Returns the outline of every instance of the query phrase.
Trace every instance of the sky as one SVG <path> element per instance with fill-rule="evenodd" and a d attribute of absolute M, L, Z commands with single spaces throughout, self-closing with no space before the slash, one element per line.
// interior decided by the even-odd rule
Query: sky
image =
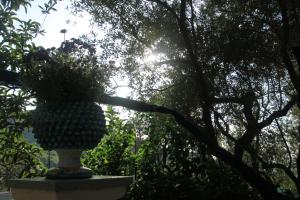
<path fill-rule="evenodd" d="M 57 11 L 53 11 L 48 15 L 43 14 L 38 6 L 48 2 L 48 0 L 36 0 L 31 3 L 31 7 L 27 7 L 27 14 L 23 7 L 17 11 L 17 15 L 20 19 L 25 20 L 30 20 L 36 21 L 40 23 L 45 33 L 44 35 L 39 35 L 32 41 L 38 46 L 42 46 L 45 48 L 55 47 L 59 47 L 64 40 L 64 34 L 60 33 L 61 29 L 66 29 L 65 39 L 67 40 L 72 38 L 76 38 L 84 34 L 88 34 L 92 30 L 92 26 L 90 24 L 91 16 L 87 13 L 82 13 L 78 16 L 73 15 L 70 10 L 70 1 L 58 1 L 57 5 L 54 6 Z M 116 95 L 122 97 L 128 97 L 130 92 L 128 88 L 121 87 L 121 88 L 116 89 Z M 126 85 L 128 81 L 127 79 L 122 80 L 118 79 L 118 85 Z M 96 33 L 101 37 L 101 32 Z"/>
<path fill-rule="evenodd" d="M 86 13 L 81 16 L 75 16 L 66 8 L 70 7 L 70 1 L 58 1 L 57 5 L 54 6 L 57 11 L 51 11 L 50 15 L 46 15 L 42 13 L 40 8 L 37 6 L 42 5 L 49 0 L 38 0 L 31 2 L 31 7 L 27 7 L 27 14 L 23 6 L 17 13 L 18 17 L 24 20 L 28 20 L 31 19 L 38 22 L 42 25 L 42 29 L 45 30 L 45 34 L 37 36 L 34 41 L 37 45 L 42 46 L 46 48 L 53 47 L 58 47 L 64 39 L 64 35 L 59 31 L 66 28 L 67 32 L 65 36 L 67 40 L 73 37 L 78 37 L 81 35 L 90 33 L 90 29 L 89 20 L 92 18 Z"/>

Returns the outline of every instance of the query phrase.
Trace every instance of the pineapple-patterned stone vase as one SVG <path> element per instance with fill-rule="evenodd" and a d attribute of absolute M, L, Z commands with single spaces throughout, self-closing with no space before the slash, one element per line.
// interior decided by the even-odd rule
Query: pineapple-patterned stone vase
<path fill-rule="evenodd" d="M 103 136 L 105 132 L 105 121 L 104 114 L 101 108 L 98 104 L 90 102 L 75 102 L 73 103 L 57 103 L 39 104 L 33 112 L 32 115 L 32 119 L 35 137 L 40 145 L 47 150 L 54 150 L 58 153 L 59 159 L 58 168 L 54 168 L 49 170 L 46 177 L 51 179 L 64 178 L 88 178 L 92 176 L 91 170 L 80 165 L 80 156 L 82 151 L 88 149 L 95 147 Z"/>

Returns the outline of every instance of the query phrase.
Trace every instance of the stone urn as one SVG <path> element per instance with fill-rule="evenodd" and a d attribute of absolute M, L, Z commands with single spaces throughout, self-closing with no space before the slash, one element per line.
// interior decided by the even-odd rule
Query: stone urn
<path fill-rule="evenodd" d="M 38 143 L 46 150 L 54 150 L 58 153 L 59 159 L 58 168 L 51 168 L 45 176 L 49 179 L 85 178 L 90 178 L 92 175 L 92 171 L 85 167 L 81 166 L 80 162 L 80 158 L 82 151 L 95 147 L 103 136 L 105 132 L 105 119 L 103 111 L 99 105 L 93 102 L 68 102 L 64 103 L 52 103 L 38 104 L 36 108 L 32 113 L 32 117 L 33 131 Z"/>

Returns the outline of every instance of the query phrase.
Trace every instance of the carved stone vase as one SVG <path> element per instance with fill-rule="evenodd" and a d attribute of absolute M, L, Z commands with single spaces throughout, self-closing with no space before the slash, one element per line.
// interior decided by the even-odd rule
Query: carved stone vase
<path fill-rule="evenodd" d="M 68 103 L 55 103 L 39 104 L 32 113 L 33 132 L 38 143 L 46 150 L 54 150 L 58 153 L 59 159 L 58 168 L 53 168 L 48 171 L 46 177 L 50 179 L 79 178 L 88 178 L 92 176 L 92 171 L 80 165 L 80 156 L 82 151 L 95 147 L 103 136 L 105 132 L 105 119 L 103 111 L 98 104 L 91 102 L 70 102 Z"/>

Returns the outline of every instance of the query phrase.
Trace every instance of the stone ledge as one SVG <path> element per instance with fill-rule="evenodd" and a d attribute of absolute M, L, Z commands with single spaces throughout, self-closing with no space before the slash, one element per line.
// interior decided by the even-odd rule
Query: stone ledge
<path fill-rule="evenodd" d="M 19 179 L 8 180 L 6 184 L 10 187 L 13 196 L 15 200 L 72 200 L 114 200 L 122 197 L 126 192 L 127 187 L 133 181 L 133 177 L 127 176 L 93 176 L 92 178 L 84 179 L 75 179 L 53 180 L 45 179 L 44 177 Z"/>
<path fill-rule="evenodd" d="M 13 199 L 10 193 L 8 192 L 0 192 L 0 200 L 13 200 Z"/>
<path fill-rule="evenodd" d="M 82 179 L 58 179 L 60 180 L 47 179 L 44 177 L 29 178 L 17 179 L 12 179 L 7 181 L 6 184 L 9 187 L 13 188 L 32 189 L 46 190 L 57 191 L 74 190 L 79 189 L 93 189 L 109 187 L 115 186 L 128 185 L 134 180 L 131 176 L 93 176 L 92 178 Z"/>

